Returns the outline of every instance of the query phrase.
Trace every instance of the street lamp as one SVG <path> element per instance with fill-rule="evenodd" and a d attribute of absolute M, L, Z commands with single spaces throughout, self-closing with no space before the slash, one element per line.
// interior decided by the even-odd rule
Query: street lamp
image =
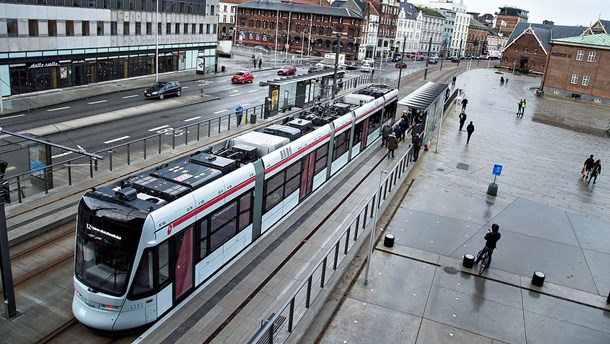
<path fill-rule="evenodd" d="M 4 181 L 4 175 L 8 164 L 5 160 L 0 160 L 0 244 L 0 264 L 2 276 L 2 282 L 4 298 L 5 312 L 6 319 L 16 316 L 16 309 L 14 289 L 12 273 L 10 262 L 10 257 L 8 239 L 8 231 L 6 222 L 5 205 L 4 207 L 5 200 L 10 202 L 10 198 L 8 186 L 8 181 Z"/>
<path fill-rule="evenodd" d="M 336 35 L 337 39 L 336 47 L 335 52 L 336 53 L 335 58 L 334 70 L 333 79 L 334 80 L 333 85 L 333 98 L 338 91 L 337 75 L 339 59 L 339 55 L 341 43 L 341 36 L 345 34 L 341 32 L 333 32 L 334 35 Z"/>
<path fill-rule="evenodd" d="M 374 237 L 377 225 L 378 213 L 379 209 L 378 209 L 377 205 L 381 196 L 381 191 L 383 175 L 389 172 L 382 170 L 380 173 L 378 187 L 375 193 L 377 196 L 377 192 L 379 192 L 379 199 L 375 196 L 375 202 L 373 206 L 374 217 L 370 234 L 369 249 L 367 258 L 367 262 L 365 274 L 365 278 L 363 284 L 366 286 L 368 283 L 368 278 L 372 253 Z"/>
<path fill-rule="evenodd" d="M 160 81 L 159 80 L 159 51 L 158 47 L 159 43 L 159 17 L 158 19 L 159 13 L 159 1 L 161 0 L 156 0 L 156 12 L 155 17 L 157 29 L 156 27 L 156 36 L 155 57 L 155 70 L 156 82 Z"/>

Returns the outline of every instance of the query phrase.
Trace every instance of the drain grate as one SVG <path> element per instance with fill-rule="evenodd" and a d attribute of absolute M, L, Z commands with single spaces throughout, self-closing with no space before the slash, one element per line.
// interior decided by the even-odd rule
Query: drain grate
<path fill-rule="evenodd" d="M 459 274 L 457 273 L 460 272 L 456 269 L 452 267 L 444 267 L 443 270 L 447 273 L 453 275 Z"/>
<path fill-rule="evenodd" d="M 469 165 L 467 164 L 461 163 L 457 163 L 457 164 L 456 168 L 464 170 L 468 170 L 469 169 Z"/>

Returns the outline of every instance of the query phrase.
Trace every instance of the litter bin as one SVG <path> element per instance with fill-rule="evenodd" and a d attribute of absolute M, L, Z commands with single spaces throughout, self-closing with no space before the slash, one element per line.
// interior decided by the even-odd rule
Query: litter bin
<path fill-rule="evenodd" d="M 226 71 L 226 67 L 225 66 L 221 66 L 221 72 L 225 72 Z"/>
<path fill-rule="evenodd" d="M 391 234 L 386 234 L 384 240 L 384 246 L 387 247 L 393 247 L 395 239 L 395 236 Z"/>
<path fill-rule="evenodd" d="M 257 117 L 255 113 L 253 114 L 251 114 L 250 117 L 250 123 L 252 124 L 256 124 L 256 121 Z"/>
<path fill-rule="evenodd" d="M 542 287 L 543 284 L 545 279 L 545 274 L 541 272 L 537 271 L 535 271 L 532 277 L 532 279 L 531 283 L 536 286 L 541 287 Z"/>
<path fill-rule="evenodd" d="M 463 257 L 463 266 L 466 268 L 472 268 L 474 265 L 475 258 L 473 255 L 469 254 L 465 254 Z"/>

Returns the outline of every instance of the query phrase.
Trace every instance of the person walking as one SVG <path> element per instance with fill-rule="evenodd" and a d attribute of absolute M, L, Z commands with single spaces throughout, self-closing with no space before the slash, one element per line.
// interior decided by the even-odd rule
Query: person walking
<path fill-rule="evenodd" d="M 423 141 L 419 133 L 414 135 L 412 139 L 413 149 L 413 160 L 411 161 L 417 161 L 422 144 L 422 140 Z"/>
<path fill-rule="evenodd" d="M 590 183 L 593 178 L 593 184 L 595 184 L 598 175 L 601 174 L 601 161 L 599 158 L 593 165 L 591 169 L 591 170 L 588 182 L 587 184 L 591 184 Z"/>
<path fill-rule="evenodd" d="M 590 155 L 590 157 L 584 161 L 582 172 L 582 178 L 586 180 L 587 179 L 589 178 L 590 174 L 590 172 L 595 162 L 594 158 L 593 160 L 594 155 Z"/>
<path fill-rule="evenodd" d="M 521 109 L 520 116 L 518 117 L 523 118 L 524 113 L 526 106 L 526 99 L 523 99 L 521 103 Z"/>
<path fill-rule="evenodd" d="M 388 144 L 388 138 L 390 134 L 391 132 L 392 134 L 392 127 L 390 123 L 388 122 L 382 129 L 381 133 L 382 137 L 382 147 L 383 147 L 387 148 Z"/>
<path fill-rule="evenodd" d="M 408 129 L 409 126 L 405 117 L 402 117 L 402 118 L 399 123 L 400 129 L 400 135 L 399 139 L 402 141 L 406 140 L 405 139 L 405 134 Z"/>
<path fill-rule="evenodd" d="M 519 99 L 521 100 L 518 102 L 517 116 L 518 119 L 521 112 L 523 99 Z"/>
<path fill-rule="evenodd" d="M 261 69 L 262 69 L 262 59 L 261 57 L 258 61 L 258 68 Z"/>
<path fill-rule="evenodd" d="M 477 254 L 477 259 L 475 260 L 475 264 L 478 264 L 482 257 L 485 252 L 489 252 L 489 265 L 491 265 L 491 260 L 493 251 L 497 246 L 497 242 L 501 239 L 501 235 L 499 232 L 499 225 L 493 223 L 491 229 L 489 229 L 484 238 L 486 241 L 486 243 L 482 250 Z"/>
<path fill-rule="evenodd" d="M 470 121 L 470 122 L 466 129 L 467 131 L 467 144 L 469 144 L 469 141 L 473 132 L 474 132 L 475 128 L 472 121 Z"/>
<path fill-rule="evenodd" d="M 459 131 L 462 131 L 462 129 L 464 125 L 467 118 L 467 117 L 466 113 L 462 111 L 459 116 Z"/>
<path fill-rule="evenodd" d="M 464 98 L 461 102 L 462 106 L 461 110 L 463 111 L 461 112 L 465 111 L 466 108 L 468 103 L 468 99 L 464 97 Z"/>
<path fill-rule="evenodd" d="M 253 57 L 253 68 L 256 68 L 257 64 L 257 61 L 255 57 Z"/>
<path fill-rule="evenodd" d="M 243 110 L 244 110 L 241 104 L 239 104 L 237 108 L 235 110 L 236 118 L 236 122 L 237 126 L 239 126 L 242 120 L 243 114 Z"/>
<path fill-rule="evenodd" d="M 504 80 L 503 75 L 500 80 L 500 84 L 503 85 L 504 84 Z"/>
<path fill-rule="evenodd" d="M 391 158 L 389 157 L 394 158 L 394 152 L 398 145 L 398 139 L 394 133 L 392 131 L 388 137 L 388 149 L 387 158 L 389 159 Z"/>

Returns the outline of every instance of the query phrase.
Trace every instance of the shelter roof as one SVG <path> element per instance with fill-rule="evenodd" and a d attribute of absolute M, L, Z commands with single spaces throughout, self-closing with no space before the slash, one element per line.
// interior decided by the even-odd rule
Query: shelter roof
<path fill-rule="evenodd" d="M 440 96 L 444 97 L 445 91 L 449 85 L 442 83 L 429 82 L 422 86 L 410 94 L 400 100 L 399 100 L 398 104 L 407 106 L 411 108 L 421 110 L 425 110 Z"/>

